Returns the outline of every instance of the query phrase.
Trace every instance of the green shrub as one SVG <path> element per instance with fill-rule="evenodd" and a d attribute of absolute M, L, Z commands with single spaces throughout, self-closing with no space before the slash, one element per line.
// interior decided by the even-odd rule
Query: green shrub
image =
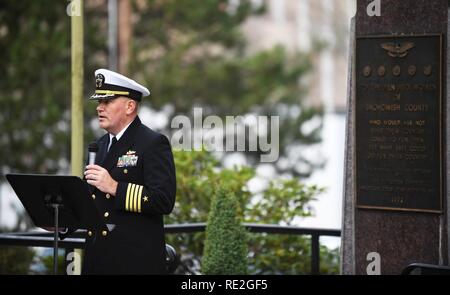
<path fill-rule="evenodd" d="M 206 237 L 202 267 L 203 274 L 216 275 L 226 275 L 247 274 L 247 234 L 238 217 L 238 203 L 234 194 L 229 189 L 219 188 L 212 202 L 211 209 L 208 219 L 206 231 Z"/>

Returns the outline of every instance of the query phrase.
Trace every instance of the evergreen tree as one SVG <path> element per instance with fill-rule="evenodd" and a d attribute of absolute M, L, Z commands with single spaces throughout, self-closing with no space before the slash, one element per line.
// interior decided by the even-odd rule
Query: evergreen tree
<path fill-rule="evenodd" d="M 202 267 L 202 273 L 209 275 L 238 275 L 247 273 L 247 240 L 245 228 L 241 224 L 238 215 L 238 203 L 236 198 L 232 192 L 224 188 L 219 188 L 211 204 L 211 210 L 208 219 L 206 230 L 206 236 Z"/>

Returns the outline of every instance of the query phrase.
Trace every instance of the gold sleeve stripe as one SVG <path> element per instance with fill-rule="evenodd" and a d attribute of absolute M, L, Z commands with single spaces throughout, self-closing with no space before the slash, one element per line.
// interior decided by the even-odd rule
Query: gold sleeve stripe
<path fill-rule="evenodd" d="M 133 212 L 134 210 L 134 206 L 133 208 L 134 203 L 133 196 L 134 198 L 135 187 L 136 185 L 135 184 L 131 184 L 130 198 L 129 203 L 129 210 L 127 210 Z"/>
<path fill-rule="evenodd" d="M 138 205 L 138 212 L 141 213 L 141 209 L 142 195 L 143 186 L 140 186 L 138 196 L 139 196 Z"/>
<path fill-rule="evenodd" d="M 125 206 L 125 210 L 128 211 L 129 211 L 129 202 L 130 192 L 131 184 L 128 184 L 127 189 L 126 195 Z"/>
<path fill-rule="evenodd" d="M 133 200 L 133 212 L 137 212 L 137 194 L 139 187 L 139 185 L 135 185 L 135 188 Z"/>
<path fill-rule="evenodd" d="M 138 185 L 136 185 L 135 192 L 134 191 L 133 207 L 133 212 L 137 212 L 138 210 L 137 206 L 138 198 L 138 193 L 140 186 Z"/>
<path fill-rule="evenodd" d="M 128 184 L 128 189 L 126 203 L 126 211 L 130 211 L 130 202 L 131 194 L 132 184 Z"/>

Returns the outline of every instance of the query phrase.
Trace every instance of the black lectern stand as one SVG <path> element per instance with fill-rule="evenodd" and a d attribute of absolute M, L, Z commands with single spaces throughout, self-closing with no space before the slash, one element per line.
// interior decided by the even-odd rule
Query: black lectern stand
<path fill-rule="evenodd" d="M 6 177 L 22 203 L 35 225 L 42 228 L 54 227 L 56 229 L 60 228 L 81 229 L 108 230 L 91 197 L 89 196 L 87 184 L 79 178 L 74 176 L 37 175 L 26 174 L 8 174 Z M 54 230 L 54 262 L 53 267 L 54 274 L 57 274 L 58 246 L 59 234 L 58 230 Z"/>

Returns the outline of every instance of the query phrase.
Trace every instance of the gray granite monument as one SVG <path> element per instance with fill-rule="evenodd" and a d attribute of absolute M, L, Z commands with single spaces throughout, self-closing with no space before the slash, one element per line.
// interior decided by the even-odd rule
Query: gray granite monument
<path fill-rule="evenodd" d="M 450 176 L 448 170 L 450 157 L 448 145 L 450 125 L 447 89 L 448 0 L 357 0 L 357 12 L 352 22 L 350 65 L 349 70 L 344 191 L 341 257 L 341 270 L 343 274 L 400 274 L 405 267 L 412 263 L 425 263 L 439 265 L 448 265 L 449 252 L 448 209 L 449 200 L 448 187 Z"/>

